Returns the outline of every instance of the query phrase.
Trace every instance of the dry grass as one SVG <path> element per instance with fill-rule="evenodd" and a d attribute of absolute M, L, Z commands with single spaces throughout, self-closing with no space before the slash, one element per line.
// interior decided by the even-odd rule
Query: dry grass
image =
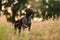
<path fill-rule="evenodd" d="M 5 29 L 7 28 L 6 33 L 8 34 L 3 37 L 7 36 L 7 40 L 60 40 L 60 19 L 56 20 L 53 21 L 53 20 L 50 19 L 42 22 L 34 22 L 34 21 L 32 21 L 32 27 L 31 27 L 31 31 L 29 33 L 27 29 L 25 30 L 25 32 L 22 31 L 22 33 L 20 34 L 20 36 L 18 35 L 18 31 L 17 34 L 14 34 L 14 28 L 13 28 L 13 25 L 10 25 L 10 23 L 6 22 L 2 24 L 6 24 L 6 28 L 4 27 Z M 1 32 L 2 30 L 0 30 Z M 2 33 L 1 35 L 3 35 Z M 7 35 L 8 35 L 8 36 Z"/>
<path fill-rule="evenodd" d="M 48 21 L 40 22 L 33 22 L 32 20 L 32 27 L 30 32 L 30 34 L 26 28 L 25 32 L 22 31 L 22 32 L 19 37 L 18 33 L 15 35 L 13 34 L 14 30 L 12 26 L 8 29 L 10 29 L 10 32 L 7 34 L 12 33 L 10 35 L 10 39 L 12 40 L 60 40 L 60 20 L 53 20 L 55 21 L 51 20 L 46 20 Z M 12 38 L 13 39 L 11 39 L 11 38 Z"/>
<path fill-rule="evenodd" d="M 46 20 L 46 21 L 38 23 L 39 22 L 35 23 L 33 21 L 32 25 L 32 29 L 31 30 L 32 36 L 33 36 L 35 37 L 31 39 L 35 40 L 60 40 L 60 31 L 59 33 L 60 29 L 60 20 L 53 20 L 55 21 L 51 20 Z M 35 38 L 36 39 L 34 39 L 34 38 Z"/>

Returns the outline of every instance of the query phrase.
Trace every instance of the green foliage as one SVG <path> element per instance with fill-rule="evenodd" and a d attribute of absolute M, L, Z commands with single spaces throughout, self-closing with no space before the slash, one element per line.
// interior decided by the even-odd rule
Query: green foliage
<path fill-rule="evenodd" d="M 40 15 L 39 12 L 37 12 L 36 17 L 41 17 L 41 13 Z"/>
<path fill-rule="evenodd" d="M 57 19 L 60 16 L 60 4 L 59 3 L 60 3 L 60 1 L 59 0 L 56 0 L 56 1 L 55 0 L 48 0 L 48 3 L 46 2 L 46 0 L 42 0 L 42 1 L 40 1 L 40 6 L 38 7 L 41 11 L 42 12 L 42 16 L 44 18 L 44 16 L 46 16 L 48 20 L 48 16 L 49 18 L 52 18 L 53 15 L 53 18 L 55 18 L 55 16 L 57 16 Z M 47 10 L 47 15 L 45 15 Z M 45 7 L 48 6 L 48 8 Z M 45 12 L 44 11 L 45 11 Z M 43 13 L 44 12 L 44 13 Z M 38 13 L 37 13 L 38 14 Z"/>
<path fill-rule="evenodd" d="M 31 1 L 31 2 L 32 7 L 36 9 L 36 10 L 40 9 L 41 11 L 41 15 L 37 10 L 36 14 L 38 14 L 35 16 L 40 17 L 42 16 L 44 20 L 45 19 L 52 18 L 52 15 L 54 19 L 55 17 L 59 18 L 60 14 L 60 1 L 58 0 L 54 1 L 56 0 L 48 0 L 48 4 L 46 1 L 47 0 L 39 0 L 39 1 L 35 3 L 36 2 L 32 2 L 35 0 L 32 1 L 33 0 L 18 0 L 18 3 L 13 6 L 12 9 L 13 13 L 12 14 L 14 15 L 7 20 L 13 22 L 16 20 L 14 19 L 16 15 L 19 15 L 17 14 L 18 10 L 20 10 L 20 14 L 22 14 L 19 16 L 23 15 L 25 15 L 21 13 L 21 10 L 26 8 L 25 4 L 27 3 L 28 5 L 29 1 Z M 12 5 L 13 1 L 13 0 L 10 0 Z M 10 13 L 5 13 L 7 15 Z M 45 7 L 48 6 L 48 8 Z M 47 15 L 46 13 L 47 11 Z M 9 3 L 8 2 L 8 4 L 9 4 Z M 32 3 L 33 3 L 33 4 L 32 5 Z M 11 6 L 11 5 L 10 4 L 10 6 Z M 34 7 L 34 5 L 35 5 L 35 6 Z M 32 16 L 32 18 L 33 18 L 33 17 Z"/>

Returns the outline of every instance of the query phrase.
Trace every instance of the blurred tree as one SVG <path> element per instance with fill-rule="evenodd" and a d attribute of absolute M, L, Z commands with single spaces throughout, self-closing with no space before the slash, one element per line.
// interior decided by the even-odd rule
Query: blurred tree
<path fill-rule="evenodd" d="M 1 11 L 2 2 L 1 4 L 2 0 L 0 0 L 0 9 Z"/>
<path fill-rule="evenodd" d="M 49 9 L 48 10 L 48 14 L 51 18 L 52 15 L 54 19 L 57 15 L 58 18 L 60 14 L 60 1 L 58 0 L 49 0 L 49 5 L 48 3 Z"/>
<path fill-rule="evenodd" d="M 45 19 L 52 18 L 53 16 L 53 20 L 57 15 L 57 19 L 59 17 L 60 13 L 60 3 L 59 5 L 60 1 L 58 0 L 43 0 L 41 1 L 40 2 L 40 6 L 37 8 L 41 8 L 40 9 L 42 13 L 41 14 L 44 20 Z M 48 6 L 48 8 L 45 7 Z M 47 15 L 46 13 L 47 11 Z M 46 1 L 47 1 L 47 2 L 46 3 Z"/>
<path fill-rule="evenodd" d="M 51 17 L 55 18 L 56 15 L 58 19 L 59 15 L 60 17 L 60 1 L 58 0 L 8 0 L 8 3 L 5 5 L 8 7 L 12 7 L 12 12 L 13 12 L 12 15 L 13 16 L 8 19 L 9 20 L 13 22 L 15 21 L 15 16 L 19 14 L 16 13 L 19 11 L 21 12 L 22 9 L 26 8 L 25 4 L 27 4 L 25 3 L 29 4 L 37 11 L 36 16 L 39 17 L 43 17 L 43 19 L 53 18 Z M 1 8 L 1 3 L 0 5 L 0 10 Z M 1 2 L 1 0 L 0 0 L 0 4 Z M 16 3 L 15 4 L 15 2 L 16 2 Z M 12 6 L 12 5 L 13 5 L 14 6 Z"/>
<path fill-rule="evenodd" d="M 12 7 L 12 12 L 13 12 L 12 17 L 10 17 L 8 20 L 12 21 L 12 22 L 15 22 L 15 16 L 19 15 L 17 14 L 18 13 L 18 10 L 21 10 L 25 8 L 25 5 L 27 3 L 27 0 L 12 0 L 15 1 L 12 3 L 12 1 L 10 0 L 10 6 L 11 6 L 11 4 L 14 6 Z M 17 1 L 16 5 L 14 2 L 16 2 Z M 9 3 L 9 2 L 8 3 Z M 9 5 L 9 4 L 8 4 Z"/>

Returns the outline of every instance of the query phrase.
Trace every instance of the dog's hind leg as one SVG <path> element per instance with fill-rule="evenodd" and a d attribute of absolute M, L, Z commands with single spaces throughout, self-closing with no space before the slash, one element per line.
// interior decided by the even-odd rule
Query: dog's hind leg
<path fill-rule="evenodd" d="M 19 28 L 19 35 L 21 32 L 21 25 Z"/>

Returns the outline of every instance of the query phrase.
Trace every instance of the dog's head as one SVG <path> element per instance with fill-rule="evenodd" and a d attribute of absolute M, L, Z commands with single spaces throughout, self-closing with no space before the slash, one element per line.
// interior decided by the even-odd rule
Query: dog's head
<path fill-rule="evenodd" d="M 29 9 L 31 8 L 25 10 L 26 14 L 26 16 L 34 16 L 35 11 L 32 10 L 34 9 Z"/>

